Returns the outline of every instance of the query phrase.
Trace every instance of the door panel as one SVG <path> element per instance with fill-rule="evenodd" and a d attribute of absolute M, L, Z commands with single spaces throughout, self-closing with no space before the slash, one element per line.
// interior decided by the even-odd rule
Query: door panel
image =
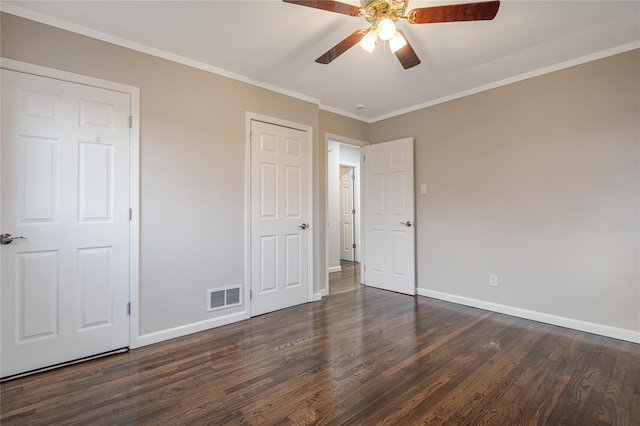
<path fill-rule="evenodd" d="M 340 166 L 340 226 L 340 258 L 346 260 L 355 261 L 353 246 L 354 240 L 354 221 L 353 216 L 354 202 L 353 167 L 345 166 Z"/>
<path fill-rule="evenodd" d="M 297 219 L 300 217 L 301 207 L 301 171 L 299 166 L 285 166 L 285 181 L 286 195 L 285 214 L 287 218 Z"/>
<path fill-rule="evenodd" d="M 278 261 L 277 257 L 278 253 L 278 239 L 276 235 L 265 235 L 260 237 L 260 274 L 259 278 L 260 288 L 258 294 L 265 294 L 277 290 L 278 274 Z"/>
<path fill-rule="evenodd" d="M 59 189 L 56 177 L 58 173 L 58 163 L 59 139 L 23 136 L 19 135 L 18 142 L 20 149 L 20 168 L 23 172 L 22 179 L 23 185 L 19 193 L 20 213 L 20 222 L 50 222 L 55 221 L 57 207 L 55 202 Z"/>
<path fill-rule="evenodd" d="M 130 98 L 128 94 L 2 69 L 2 203 L 1 232 L 26 237 L 1 246 L 2 360 L 1 373 L 3 377 L 126 347 L 129 343 L 129 321 L 127 310 L 129 299 L 129 128 Z"/>
<path fill-rule="evenodd" d="M 364 283 L 368 285 L 411 295 L 415 295 L 415 256 L 413 139 L 405 139 L 363 147 L 364 193 Z"/>
<path fill-rule="evenodd" d="M 307 132 L 257 121 L 251 121 L 251 128 L 251 267 L 251 315 L 255 316 L 308 301 L 308 261 L 310 240 L 308 227 L 300 225 L 309 223 L 310 212 L 309 175 L 309 151 Z"/>
<path fill-rule="evenodd" d="M 260 219 L 276 218 L 277 206 L 277 164 L 262 162 L 260 165 L 260 189 L 261 195 L 259 200 L 261 209 L 260 214 Z"/>
<path fill-rule="evenodd" d="M 112 324 L 112 310 L 109 302 L 113 291 L 112 287 L 112 283 L 109 279 L 109 273 L 112 268 L 111 261 L 111 247 L 102 247 L 100 248 L 84 248 L 78 250 L 79 281 L 79 285 L 81 296 L 81 314 L 80 329 L 86 329 L 97 326 Z"/>
<path fill-rule="evenodd" d="M 20 290 L 17 294 L 18 300 L 16 316 L 16 327 L 19 331 L 17 338 L 18 343 L 30 339 L 48 336 L 54 336 L 58 334 L 58 307 L 57 298 L 59 285 L 58 278 L 58 251 L 44 251 L 43 252 L 17 253 L 19 267 L 17 273 L 17 286 Z"/>
<path fill-rule="evenodd" d="M 112 165 L 113 161 L 113 145 L 82 141 L 79 144 L 79 200 L 80 222 L 103 221 L 110 221 L 112 217 L 111 207 L 113 203 L 111 188 L 114 186 Z"/>
<path fill-rule="evenodd" d="M 286 261 L 286 269 L 285 286 L 289 288 L 297 286 L 301 286 L 300 273 L 301 265 L 301 261 L 300 257 L 302 252 L 301 249 L 301 234 L 285 235 L 286 245 L 285 253 Z"/>

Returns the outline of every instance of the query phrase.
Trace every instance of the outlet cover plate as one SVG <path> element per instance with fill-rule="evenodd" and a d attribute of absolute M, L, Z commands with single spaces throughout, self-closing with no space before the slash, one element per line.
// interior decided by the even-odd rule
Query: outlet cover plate
<path fill-rule="evenodd" d="M 496 274 L 490 274 L 489 279 L 489 285 L 493 287 L 498 287 L 498 275 Z"/>

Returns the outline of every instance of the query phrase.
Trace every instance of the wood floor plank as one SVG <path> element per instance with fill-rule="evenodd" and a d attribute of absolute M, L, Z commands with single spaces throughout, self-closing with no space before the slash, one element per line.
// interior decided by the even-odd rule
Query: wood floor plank
<path fill-rule="evenodd" d="M 640 345 L 502 315 L 422 297 L 411 297 L 353 284 L 355 273 L 346 268 L 341 275 L 346 282 L 340 291 L 319 302 L 297 306 L 230 325 L 100 359 L 4 382 L 0 386 L 0 424 L 5 425 L 134 425 L 138 424 L 241 425 L 275 424 L 386 425 L 512 425 L 640 425 Z"/>

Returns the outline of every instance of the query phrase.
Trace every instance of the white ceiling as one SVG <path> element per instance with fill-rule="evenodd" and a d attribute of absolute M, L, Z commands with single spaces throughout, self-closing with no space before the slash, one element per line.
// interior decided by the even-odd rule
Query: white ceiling
<path fill-rule="evenodd" d="M 245 1 L 3 1 L 1 10 L 175 60 L 317 102 L 325 109 L 370 122 L 413 109 L 612 54 L 640 47 L 640 1 L 503 1 L 495 19 L 490 21 L 411 25 L 406 22 L 398 23 L 423 63 L 405 71 L 393 54 L 381 44 L 371 55 L 356 45 L 327 66 L 315 63 L 316 58 L 355 30 L 367 26 L 365 18 L 348 16 L 272 0 Z M 410 0 L 408 9 L 444 4 L 463 3 L 471 1 Z M 366 105 L 364 109 L 355 109 L 358 104 Z M 344 3 L 359 5 L 357 0 Z"/>

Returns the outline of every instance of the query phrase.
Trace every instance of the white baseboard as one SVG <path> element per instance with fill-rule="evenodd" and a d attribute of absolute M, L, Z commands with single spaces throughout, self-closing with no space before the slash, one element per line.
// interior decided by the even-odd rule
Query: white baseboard
<path fill-rule="evenodd" d="M 328 292 L 326 289 L 323 289 L 316 293 L 314 293 L 312 301 L 315 302 L 315 301 L 319 301 L 325 296 L 329 293 Z"/>
<path fill-rule="evenodd" d="M 485 301 L 441 292 L 426 289 L 417 287 L 417 294 L 421 296 L 429 297 L 454 303 L 464 305 L 513 316 L 586 332 L 614 338 L 640 344 L 640 332 L 631 330 L 618 328 L 601 324 L 593 323 L 520 308 Z"/>
<path fill-rule="evenodd" d="M 333 267 L 329 267 L 328 269 L 328 273 L 339 272 L 342 270 L 341 266 L 335 266 Z"/>
<path fill-rule="evenodd" d="M 177 327 L 147 334 L 141 335 L 133 339 L 131 349 L 140 347 L 195 333 L 221 326 L 244 320 L 247 318 L 247 312 L 243 311 L 223 316 Z"/>

